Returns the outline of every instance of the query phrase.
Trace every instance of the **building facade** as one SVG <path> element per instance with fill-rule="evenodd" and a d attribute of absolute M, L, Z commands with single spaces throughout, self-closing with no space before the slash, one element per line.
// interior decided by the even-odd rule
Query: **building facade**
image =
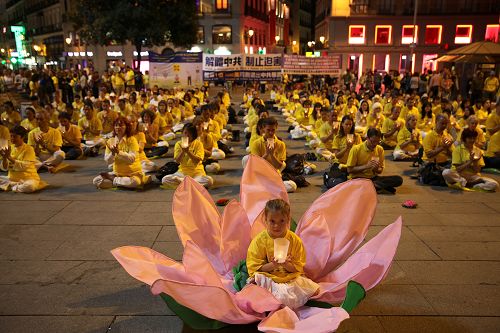
<path fill-rule="evenodd" d="M 415 0 L 317 0 L 316 4 L 315 33 L 317 38 L 324 35 L 326 48 L 330 54 L 342 54 L 342 69 L 350 69 L 359 73 L 368 69 L 382 71 L 396 70 L 400 72 L 408 71 L 421 72 L 427 69 L 436 69 L 436 58 L 455 48 L 471 43 L 484 40 L 498 41 L 500 2 L 496 0 L 483 0 L 479 1 L 465 0 L 418 0 L 416 20 L 414 25 Z"/>

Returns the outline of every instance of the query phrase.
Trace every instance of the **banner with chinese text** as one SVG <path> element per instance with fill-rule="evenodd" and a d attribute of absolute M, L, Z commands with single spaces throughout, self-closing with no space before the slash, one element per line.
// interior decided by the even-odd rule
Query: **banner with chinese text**
<path fill-rule="evenodd" d="M 270 54 L 262 55 L 258 54 L 246 55 L 242 54 L 224 55 L 219 55 L 203 54 L 203 79 L 211 81 L 214 80 L 262 80 L 277 81 L 281 79 L 282 58 L 281 54 Z"/>

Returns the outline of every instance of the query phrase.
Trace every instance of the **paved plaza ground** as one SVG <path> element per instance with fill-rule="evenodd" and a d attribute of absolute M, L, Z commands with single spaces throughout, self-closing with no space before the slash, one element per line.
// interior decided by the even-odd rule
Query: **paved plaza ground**
<path fill-rule="evenodd" d="M 70 161 L 73 171 L 41 175 L 51 185 L 45 191 L 33 194 L 0 193 L 0 332 L 10 333 L 45 332 L 55 333 L 158 332 L 192 332 L 166 306 L 160 298 L 152 295 L 147 286 L 129 276 L 113 258 L 109 250 L 124 245 L 137 245 L 150 247 L 177 260 L 182 258 L 182 248 L 174 227 L 171 213 L 172 191 L 153 186 L 143 191 L 116 190 L 98 191 L 92 184 L 92 178 L 106 168 L 101 157 L 78 161 Z M 387 161 L 384 174 L 402 174 L 405 182 L 395 195 L 379 195 L 377 212 L 368 234 L 368 239 L 402 215 L 403 231 L 396 258 L 386 279 L 371 291 L 348 320 L 342 323 L 338 332 L 500 332 L 500 194 L 464 192 L 443 188 L 423 187 L 408 176 L 416 170 L 407 163 Z M 223 173 L 214 176 L 216 185 L 210 191 L 214 198 L 239 198 L 239 181 L 242 173 L 241 160 L 244 150 L 239 142 L 234 155 L 221 162 Z M 290 195 L 292 214 L 296 221 L 324 190 L 321 175 L 328 164 L 319 161 L 317 174 L 306 177 L 311 185 Z M 302 152 L 304 141 L 287 141 L 289 153 Z M 218 332 L 256 332 L 255 326 L 224 329 Z M 400 204 L 409 198 L 418 202 L 418 209 L 403 209 Z M 286 137 L 286 127 L 282 121 L 279 136 Z M 155 160 L 160 166 L 166 159 Z"/>

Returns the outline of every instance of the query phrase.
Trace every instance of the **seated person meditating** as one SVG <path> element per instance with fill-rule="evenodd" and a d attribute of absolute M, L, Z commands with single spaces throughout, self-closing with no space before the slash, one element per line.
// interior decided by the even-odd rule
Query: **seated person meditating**
<path fill-rule="evenodd" d="M 61 149 L 63 142 L 61 132 L 57 129 L 51 127 L 50 128 L 48 114 L 43 111 L 36 114 L 36 118 L 38 123 L 38 127 L 29 132 L 28 137 L 28 144 L 33 147 L 39 160 L 36 165 L 37 169 L 44 168 L 50 172 L 54 172 L 57 166 L 61 164 L 65 158 L 65 153 Z"/>
<path fill-rule="evenodd" d="M 461 138 L 461 144 L 455 148 L 452 154 L 452 165 L 450 169 L 445 169 L 442 174 L 447 183 L 452 187 L 456 187 L 461 189 L 467 187 L 488 191 L 494 191 L 498 188 L 498 184 L 495 180 L 481 176 L 480 171 L 485 164 L 482 157 L 482 151 L 474 145 L 477 139 L 477 132 L 475 129 L 467 128 L 462 131 Z"/>
<path fill-rule="evenodd" d="M 286 161 L 286 147 L 285 143 L 276 137 L 275 133 L 278 128 L 278 122 L 274 117 L 265 118 L 262 122 L 262 136 L 260 137 L 250 144 L 250 153 L 262 157 L 268 162 L 281 174 L 281 172 L 286 166 L 285 159 Z M 284 183 L 287 192 L 294 192 L 297 188 L 297 184 L 293 181 L 287 179 Z M 249 156 L 245 156 L 242 161 L 244 168 Z"/>
<path fill-rule="evenodd" d="M 249 276 L 247 283 L 254 283 L 268 290 L 283 304 L 293 309 L 300 307 L 319 291 L 319 285 L 304 276 L 304 267 L 306 263 L 306 253 L 301 239 L 290 230 L 290 205 L 282 199 L 275 199 L 267 202 L 264 212 L 266 229 L 255 236 L 248 249 L 246 263 Z M 285 258 L 276 258 L 274 249 L 275 239 L 283 238 L 289 241 L 288 251 Z"/>
<path fill-rule="evenodd" d="M 378 193 L 390 193 L 394 194 L 396 191 L 396 187 L 402 186 L 403 180 L 400 176 L 380 176 L 384 168 L 384 150 L 379 144 L 381 140 L 381 132 L 375 128 L 369 128 L 367 132 L 367 141 L 353 147 L 350 151 L 347 163 L 347 167 L 349 174 L 349 179 L 360 178 L 366 178 L 371 179 Z"/>
<path fill-rule="evenodd" d="M 174 145 L 174 158 L 175 162 L 179 163 L 179 168 L 177 172 L 167 175 L 162 178 L 162 184 L 172 189 L 178 186 L 186 176 L 189 176 L 202 185 L 207 188 L 213 185 L 214 182 L 212 177 L 207 176 L 203 165 L 204 155 L 204 148 L 203 144 L 198 137 L 198 132 L 196 128 L 193 124 L 189 123 L 184 125 L 182 132 L 182 138 Z"/>
<path fill-rule="evenodd" d="M 0 166 L 2 170 L 8 170 L 8 176 L 0 176 L 0 189 L 4 191 L 12 190 L 13 192 L 26 193 L 31 193 L 43 187 L 35 165 L 37 161 L 35 152 L 32 146 L 26 144 L 23 140 L 27 133 L 26 128 L 16 124 L 10 132 L 12 145 L 0 150 L 0 156 L 2 159 Z"/>
<path fill-rule="evenodd" d="M 148 181 L 149 177 L 145 176 L 143 172 L 139 155 L 139 145 L 136 139 L 132 134 L 132 130 L 130 122 L 124 117 L 120 116 L 115 120 L 114 127 L 114 137 L 110 139 L 106 142 L 106 149 L 104 158 L 107 164 L 113 164 L 113 172 L 104 172 L 93 179 L 93 184 L 100 189 L 107 189 L 113 186 L 131 188 L 136 188 L 142 185 Z"/>

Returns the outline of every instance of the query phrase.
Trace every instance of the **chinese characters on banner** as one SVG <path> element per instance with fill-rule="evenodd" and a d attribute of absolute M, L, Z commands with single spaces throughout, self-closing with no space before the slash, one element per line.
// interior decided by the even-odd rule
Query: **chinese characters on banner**
<path fill-rule="evenodd" d="M 307 74 L 316 75 L 329 75 L 340 76 L 342 63 L 342 55 L 334 55 L 319 57 L 308 57 L 297 55 L 284 55 L 283 66 L 283 73 L 291 75 L 303 75 Z"/>
<path fill-rule="evenodd" d="M 203 54 L 203 76 L 204 80 L 258 80 L 279 81 L 281 78 L 282 58 L 281 54 L 253 55 L 236 54 L 230 55 L 219 55 Z"/>

